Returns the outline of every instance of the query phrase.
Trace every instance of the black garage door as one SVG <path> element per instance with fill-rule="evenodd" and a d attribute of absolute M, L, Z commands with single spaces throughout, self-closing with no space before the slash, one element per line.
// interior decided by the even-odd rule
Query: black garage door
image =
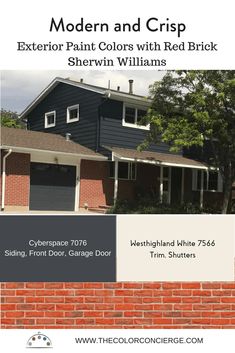
<path fill-rule="evenodd" d="M 31 163 L 30 178 L 30 210 L 45 210 L 74 211 L 75 199 L 76 171 L 76 167 L 72 166 L 60 165 L 55 164 L 35 163 Z"/>

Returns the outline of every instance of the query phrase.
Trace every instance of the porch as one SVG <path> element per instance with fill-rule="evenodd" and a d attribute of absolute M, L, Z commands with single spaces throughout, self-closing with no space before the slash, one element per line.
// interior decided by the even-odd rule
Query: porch
<path fill-rule="evenodd" d="M 138 195 L 149 196 L 154 198 L 160 204 L 182 205 L 186 203 L 198 204 L 202 210 L 205 204 L 211 204 L 220 203 L 222 190 L 222 181 L 217 171 L 211 169 L 206 165 L 198 161 L 186 158 L 180 155 L 151 152 L 142 152 L 119 148 L 112 148 L 112 159 L 111 176 L 114 180 L 113 191 L 113 199 L 115 205 L 116 200 L 134 198 Z"/>

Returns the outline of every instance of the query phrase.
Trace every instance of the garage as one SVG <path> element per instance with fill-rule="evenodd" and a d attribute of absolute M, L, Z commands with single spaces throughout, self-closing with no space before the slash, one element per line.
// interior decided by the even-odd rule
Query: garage
<path fill-rule="evenodd" d="M 60 211 L 74 211 L 75 205 L 76 176 L 76 167 L 74 166 L 54 164 L 44 163 L 30 163 L 30 202 L 29 206 L 30 210 Z"/>

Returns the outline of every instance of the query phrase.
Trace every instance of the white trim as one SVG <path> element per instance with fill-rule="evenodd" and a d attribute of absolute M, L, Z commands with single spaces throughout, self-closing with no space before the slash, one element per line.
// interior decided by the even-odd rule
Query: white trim
<path fill-rule="evenodd" d="M 134 106 L 142 108 L 144 107 L 146 109 L 150 108 L 152 101 L 145 97 L 132 95 L 128 94 L 129 93 L 119 92 L 120 93 L 111 90 L 105 92 L 107 96 L 107 92 L 109 93 L 109 98 L 113 99 L 114 100 L 124 102 L 131 105 L 136 105 Z"/>
<path fill-rule="evenodd" d="M 56 125 L 56 111 L 54 110 L 55 111 L 46 112 L 44 116 L 44 127 L 47 128 L 55 127 Z M 54 123 L 50 124 L 48 124 L 48 119 L 47 119 L 49 115 L 53 115 L 54 117 Z"/>
<path fill-rule="evenodd" d="M 69 106 L 67 107 L 66 120 L 67 123 L 72 123 L 78 121 L 79 121 L 79 104 L 75 104 L 77 105 Z M 70 119 L 70 110 L 74 110 L 75 108 L 77 111 L 77 117 L 72 119 Z"/>
<path fill-rule="evenodd" d="M 206 178 L 206 187 L 204 190 L 204 191 L 212 193 L 219 192 L 223 192 L 223 181 L 220 173 L 218 169 L 216 168 L 208 168 Z M 215 190 L 208 189 L 209 183 L 209 173 L 212 171 L 217 171 L 217 189 Z M 195 191 L 199 191 L 201 190 L 197 187 L 198 181 L 198 171 L 196 170 L 193 171 L 192 180 L 192 190 Z"/>
<path fill-rule="evenodd" d="M 133 162 L 135 163 L 132 162 L 130 163 L 129 164 L 129 171 L 131 175 L 131 179 L 130 177 L 129 180 L 133 180 L 136 181 L 137 177 L 137 163 Z M 133 166 L 134 164 L 135 172 L 135 178 L 133 178 L 132 171 Z"/>
<path fill-rule="evenodd" d="M 85 89 L 89 91 L 95 92 L 97 93 L 104 94 L 106 90 L 102 89 L 98 89 L 93 88 L 88 85 L 85 86 L 84 84 L 70 80 L 61 78 L 60 77 L 56 77 L 38 96 L 32 101 L 32 103 L 27 106 L 20 115 L 19 117 L 22 118 L 24 118 L 26 114 L 27 114 L 38 104 L 42 101 L 44 97 L 52 91 L 59 83 L 64 83 L 73 86 Z"/>
<path fill-rule="evenodd" d="M 81 164 L 81 160 L 79 160 L 76 166 L 76 178 L 75 195 L 75 205 L 74 209 L 75 211 L 79 211 L 80 205 L 80 178 Z"/>
<path fill-rule="evenodd" d="M 127 178 L 124 178 L 118 177 L 118 180 L 135 181 L 136 181 L 137 175 L 137 163 L 133 162 L 122 161 L 119 163 L 126 163 L 128 165 L 127 172 L 128 173 Z M 135 178 L 132 178 L 132 168 L 133 164 L 135 167 Z M 109 176 L 110 179 L 114 179 L 116 177 L 112 176 Z"/>
<path fill-rule="evenodd" d="M 58 160 L 57 157 L 50 159 L 40 159 L 40 156 L 37 156 L 33 155 L 32 157 L 31 155 L 30 163 L 52 164 L 55 165 L 63 165 L 75 167 L 76 171 L 75 179 L 74 204 L 74 210 L 72 210 L 76 212 L 79 211 L 80 201 L 80 164 L 81 160 L 77 161 L 77 159 L 75 160 L 64 160 L 62 159 Z M 30 189 L 30 184 L 29 187 Z"/>
<path fill-rule="evenodd" d="M 164 166 L 160 166 L 160 176 L 158 179 L 160 184 L 159 187 L 159 197 L 160 203 L 166 202 L 169 204 L 171 204 L 171 176 L 172 172 L 171 167 Z M 164 181 L 167 182 L 167 190 L 164 190 Z M 167 176 L 164 176 L 164 170 L 167 170 Z M 167 197 L 167 199 L 165 201 L 164 195 L 168 196 Z"/>
<path fill-rule="evenodd" d="M 161 166 L 167 166 L 185 168 L 200 169 L 204 170 L 208 170 L 208 167 L 204 166 L 197 166 L 184 164 L 180 164 L 168 162 L 155 161 L 149 160 L 139 159 L 137 158 L 123 157 L 119 155 L 114 152 L 112 152 L 112 160 L 113 158 L 117 158 L 120 160 L 136 162 L 143 163 L 152 164 Z"/>
<path fill-rule="evenodd" d="M 118 193 L 118 160 L 115 160 L 114 171 L 114 204 L 115 204 L 117 199 Z"/>
<path fill-rule="evenodd" d="M 139 129 L 144 130 L 150 130 L 150 124 L 146 125 L 138 125 L 137 121 L 138 111 L 138 110 L 145 110 L 147 114 L 147 110 L 144 108 L 146 107 L 142 107 L 142 109 L 141 108 L 141 106 L 137 107 L 135 105 L 131 104 L 127 104 L 123 102 L 123 111 L 122 122 L 122 126 Z M 135 123 L 127 123 L 125 120 L 125 116 L 126 108 L 130 108 L 135 109 Z"/>
<path fill-rule="evenodd" d="M 160 178 L 159 193 L 159 197 L 160 203 L 163 203 L 163 166 L 160 166 Z"/>
<path fill-rule="evenodd" d="M 82 159 L 93 160 L 101 160 L 101 161 L 109 159 L 107 158 L 109 157 L 101 156 L 95 156 L 87 155 L 76 153 L 68 153 L 64 152 L 56 151 L 45 150 L 28 148 L 11 146 L 4 146 L 2 145 L 0 149 L 6 149 L 10 148 L 14 151 L 12 152 L 18 152 L 27 153 L 36 152 L 50 154 L 54 154 L 58 155 L 67 156 L 78 157 Z"/>
<path fill-rule="evenodd" d="M 9 149 L 6 155 L 3 156 L 2 169 L 2 186 L 1 205 L 1 210 L 3 211 L 5 207 L 5 199 L 6 183 L 6 160 L 11 153 L 12 153 L 12 149 Z"/>
<path fill-rule="evenodd" d="M 18 117 L 23 118 L 33 110 L 44 98 L 48 94 L 60 83 L 64 83 L 73 86 L 103 95 L 106 95 L 116 100 L 124 101 L 130 101 L 135 102 L 135 101 L 143 103 L 148 106 L 150 106 L 151 102 L 151 100 L 141 96 L 131 95 L 127 93 L 121 92 L 117 92 L 113 90 L 109 90 L 105 88 L 98 87 L 83 83 L 78 82 L 71 80 L 65 79 L 58 77 L 56 77 L 32 102 L 26 107 L 20 115 L 21 116 Z"/>
<path fill-rule="evenodd" d="M 201 185 L 200 192 L 200 207 L 202 210 L 203 206 L 203 202 L 204 190 L 203 191 L 204 185 L 204 172 L 202 172 L 201 175 L 201 183 L 200 187 Z"/>

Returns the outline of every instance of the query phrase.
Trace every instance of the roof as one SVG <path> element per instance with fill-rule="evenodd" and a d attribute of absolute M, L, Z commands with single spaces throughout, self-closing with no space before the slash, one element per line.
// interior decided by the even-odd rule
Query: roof
<path fill-rule="evenodd" d="M 55 88 L 58 84 L 62 83 L 90 91 L 95 92 L 106 97 L 131 103 L 139 104 L 143 105 L 150 106 L 151 100 L 144 96 L 132 94 L 125 92 L 97 86 L 88 84 L 85 83 L 59 77 L 56 77 L 34 100 L 30 103 L 20 115 L 20 118 L 24 118 Z"/>
<path fill-rule="evenodd" d="M 24 150 L 28 151 L 30 150 L 50 152 L 55 152 L 65 154 L 75 155 L 89 158 L 94 159 L 107 159 L 102 154 L 97 153 L 92 150 L 72 141 L 66 141 L 65 137 L 61 136 L 61 135 L 42 132 L 31 131 L 27 130 L 11 128 L 4 127 L 0 127 L 0 148 L 11 148 L 24 151 Z"/>
<path fill-rule="evenodd" d="M 142 162 L 155 164 L 160 165 L 184 167 L 202 169 L 208 169 L 207 165 L 200 162 L 196 160 L 190 159 L 177 154 L 171 153 L 162 153 L 147 151 L 139 151 L 131 149 L 127 149 L 116 147 L 105 147 L 112 151 L 113 158 L 115 157 L 118 159 L 128 160 L 132 160 L 138 162 Z"/>

